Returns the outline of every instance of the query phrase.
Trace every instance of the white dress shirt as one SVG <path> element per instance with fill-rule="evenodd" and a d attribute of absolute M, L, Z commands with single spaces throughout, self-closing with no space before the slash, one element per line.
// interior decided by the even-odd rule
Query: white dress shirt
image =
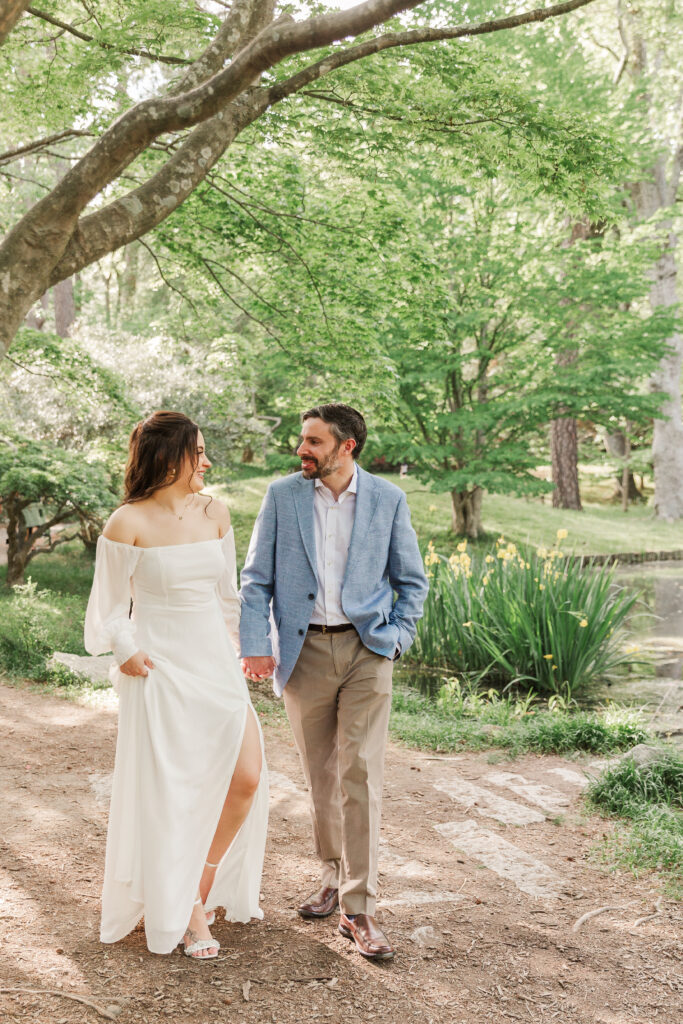
<path fill-rule="evenodd" d="M 316 558 L 316 572 L 318 588 L 311 623 L 316 624 L 337 625 L 350 622 L 343 611 L 341 600 L 341 590 L 345 572 L 354 520 L 358 477 L 357 465 L 355 463 L 353 476 L 347 488 L 335 499 L 334 495 L 321 479 L 315 479 L 314 504 L 314 523 Z"/>

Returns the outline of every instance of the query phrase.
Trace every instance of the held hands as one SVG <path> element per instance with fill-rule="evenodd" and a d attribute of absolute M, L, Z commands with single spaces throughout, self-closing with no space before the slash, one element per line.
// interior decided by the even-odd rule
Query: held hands
<path fill-rule="evenodd" d="M 275 660 L 272 656 L 260 656 L 256 657 L 241 658 L 241 667 L 245 676 L 251 680 L 255 681 L 268 678 L 272 676 L 276 665 Z"/>
<path fill-rule="evenodd" d="M 155 667 L 151 659 L 142 649 L 131 657 L 118 668 L 123 674 L 136 677 L 141 676 L 146 677 L 148 674 L 148 668 L 151 669 Z"/>

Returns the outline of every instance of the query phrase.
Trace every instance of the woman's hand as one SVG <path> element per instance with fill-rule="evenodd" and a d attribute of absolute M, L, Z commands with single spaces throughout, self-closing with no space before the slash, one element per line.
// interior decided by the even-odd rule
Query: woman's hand
<path fill-rule="evenodd" d="M 126 675 L 135 677 L 140 676 L 146 677 L 148 674 L 148 669 L 152 669 L 155 667 L 151 659 L 143 650 L 140 650 L 119 667 L 119 671 Z"/>
<path fill-rule="evenodd" d="M 276 666 L 276 662 L 272 656 L 267 656 L 253 657 L 254 656 L 241 659 L 241 665 L 243 673 L 246 677 L 253 681 L 266 679 L 272 676 Z"/>

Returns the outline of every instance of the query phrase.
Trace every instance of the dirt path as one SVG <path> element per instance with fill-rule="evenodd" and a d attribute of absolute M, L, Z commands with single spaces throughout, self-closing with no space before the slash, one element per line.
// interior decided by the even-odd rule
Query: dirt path
<path fill-rule="evenodd" d="M 270 835 L 263 885 L 264 921 L 247 926 L 217 924 L 215 933 L 223 945 L 220 958 L 208 965 L 190 963 L 178 950 L 167 958 L 149 955 L 140 930 L 112 948 L 100 945 L 97 935 L 109 776 L 114 762 L 115 710 L 88 708 L 0 685 L 0 942 L 0 989 L 31 989 L 35 992 L 0 992 L 0 1018 L 4 1023 L 67 1024 L 115 1019 L 124 1024 L 209 1024 L 215 1022 L 297 1024 L 301 1021 L 473 1024 L 514 1021 L 572 1024 L 672 1023 L 682 1019 L 680 935 L 677 904 L 663 901 L 662 914 L 635 926 L 635 921 L 651 913 L 658 894 L 652 880 L 607 875 L 588 864 L 587 851 L 607 826 L 598 818 L 585 816 L 579 798 L 583 777 L 578 763 L 549 757 L 491 763 L 485 755 L 433 757 L 392 746 L 388 758 L 383 832 L 380 919 L 399 949 L 395 962 L 381 967 L 365 962 L 336 930 L 336 919 L 307 924 L 294 913 L 298 901 L 317 887 L 302 778 L 285 721 L 265 725 L 272 793 Z M 614 908 L 572 930 L 572 925 L 586 912 L 605 906 Z M 79 994 L 97 1007 L 66 997 Z"/>

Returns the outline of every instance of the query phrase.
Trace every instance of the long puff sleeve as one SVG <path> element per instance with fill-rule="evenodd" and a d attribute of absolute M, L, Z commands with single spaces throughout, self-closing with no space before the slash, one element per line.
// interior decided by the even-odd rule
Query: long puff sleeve
<path fill-rule="evenodd" d="M 240 641 L 239 632 L 241 608 L 237 585 L 236 552 L 233 528 L 231 527 L 222 539 L 221 544 L 225 565 L 224 571 L 217 584 L 217 590 L 224 620 L 237 654 L 240 658 Z"/>
<path fill-rule="evenodd" d="M 95 575 L 86 613 L 84 632 L 84 646 L 91 655 L 101 655 L 111 651 L 120 666 L 139 650 L 135 637 L 135 626 L 129 615 L 132 586 L 131 578 L 143 549 L 131 545 L 111 541 L 100 535 L 97 545 Z"/>

